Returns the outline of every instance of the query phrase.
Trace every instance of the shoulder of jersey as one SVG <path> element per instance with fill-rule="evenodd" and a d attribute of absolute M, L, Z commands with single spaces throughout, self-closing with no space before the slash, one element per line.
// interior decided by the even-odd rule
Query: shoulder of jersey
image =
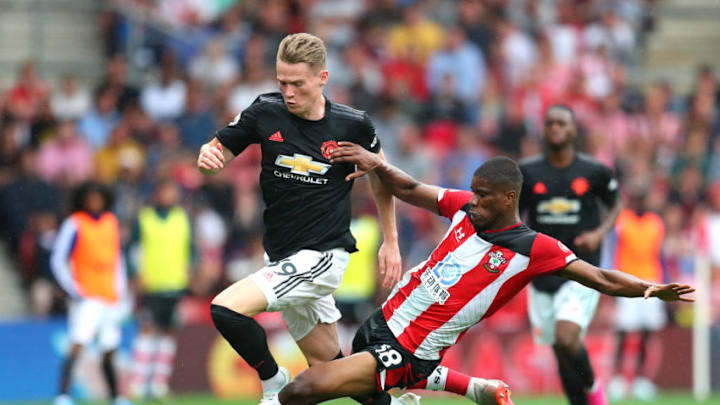
<path fill-rule="evenodd" d="M 543 157 L 542 153 L 537 155 L 531 156 L 521 160 L 520 159 L 519 166 L 524 167 L 525 167 L 541 163 L 543 161 Z"/>
<path fill-rule="evenodd" d="M 284 101 L 281 93 L 277 92 L 270 93 L 265 93 L 258 96 L 252 104 L 251 107 L 253 106 L 257 107 L 262 106 L 284 106 Z"/>
<path fill-rule="evenodd" d="M 601 167 L 607 167 L 606 165 L 593 157 L 587 154 L 580 152 L 577 153 L 578 161 L 592 166 Z"/>
<path fill-rule="evenodd" d="M 330 113 L 335 117 L 343 118 L 356 121 L 364 121 L 365 111 L 355 109 L 346 105 L 332 102 L 330 104 Z"/>
<path fill-rule="evenodd" d="M 495 245 L 501 246 L 521 254 L 529 257 L 536 237 L 538 232 L 530 228 L 527 225 L 523 224 L 520 226 L 506 231 L 495 233 L 484 233 L 479 236 L 483 239 Z"/>

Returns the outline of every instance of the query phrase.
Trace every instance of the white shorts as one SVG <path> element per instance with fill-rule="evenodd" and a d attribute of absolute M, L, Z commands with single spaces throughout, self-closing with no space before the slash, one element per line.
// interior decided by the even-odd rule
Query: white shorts
<path fill-rule="evenodd" d="M 103 351 L 107 351 L 115 349 L 119 346 L 121 339 L 121 334 L 122 308 L 120 304 L 109 304 L 103 301 L 95 299 L 83 299 L 79 300 L 74 300 L 70 302 L 68 314 L 69 318 L 69 338 L 72 344 L 76 344 L 89 345 L 96 337 L 99 346 Z"/>
<path fill-rule="evenodd" d="M 629 332 L 633 331 L 646 330 L 654 331 L 664 328 L 666 321 L 666 315 L 663 301 L 656 298 L 643 299 L 645 298 L 636 298 L 618 297 L 616 300 L 616 325 L 619 330 Z"/>
<path fill-rule="evenodd" d="M 553 294 L 539 291 L 530 284 L 528 294 L 528 311 L 534 339 L 538 343 L 555 344 L 556 321 L 567 321 L 577 324 L 581 329 L 581 336 L 584 336 L 593 317 L 600 297 L 600 293 L 574 281 L 567 281 Z"/>
<path fill-rule="evenodd" d="M 340 285 L 345 270 L 349 261 L 349 254 L 345 249 L 337 248 L 328 251 L 302 250 L 282 260 L 268 264 L 250 276 L 263 292 L 268 303 L 267 311 L 280 311 L 292 337 L 297 341 L 303 338 L 319 323 L 333 323 L 339 320 L 341 315 L 335 304 L 332 294 Z"/>

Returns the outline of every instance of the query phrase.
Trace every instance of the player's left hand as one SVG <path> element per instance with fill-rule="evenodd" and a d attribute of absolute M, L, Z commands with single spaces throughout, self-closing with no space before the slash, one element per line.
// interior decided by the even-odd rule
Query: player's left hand
<path fill-rule="evenodd" d="M 664 284 L 654 285 L 646 289 L 644 293 L 644 298 L 646 299 L 650 297 L 657 297 L 664 301 L 675 301 L 694 302 L 694 298 L 685 297 L 684 295 L 692 293 L 696 290 L 689 285 L 682 285 L 678 283 L 673 283 L 669 284 Z"/>
<path fill-rule="evenodd" d="M 586 253 L 591 253 L 596 251 L 599 247 L 602 241 L 603 237 L 602 233 L 592 230 L 594 231 L 589 231 L 579 234 L 574 240 L 575 249 L 579 252 Z"/>
<path fill-rule="evenodd" d="M 349 181 L 353 179 L 364 175 L 375 168 L 383 162 L 377 154 L 373 153 L 358 145 L 347 141 L 340 141 L 337 148 L 332 151 L 330 161 L 332 163 L 350 163 L 356 165 L 356 171 L 346 176 L 345 180 Z"/>
<path fill-rule="evenodd" d="M 378 252 L 379 270 L 380 274 L 384 276 L 382 287 L 387 288 L 394 286 L 400 279 L 402 271 L 402 261 L 397 242 L 393 243 L 389 242 L 383 242 Z"/>

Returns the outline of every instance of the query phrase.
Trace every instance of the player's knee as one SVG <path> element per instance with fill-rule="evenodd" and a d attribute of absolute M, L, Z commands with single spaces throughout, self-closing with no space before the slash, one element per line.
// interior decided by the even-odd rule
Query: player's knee
<path fill-rule="evenodd" d="M 579 350 L 580 346 L 580 340 L 578 334 L 568 333 L 561 333 L 556 336 L 555 343 L 553 347 L 555 351 L 562 355 L 571 356 L 575 354 Z"/>

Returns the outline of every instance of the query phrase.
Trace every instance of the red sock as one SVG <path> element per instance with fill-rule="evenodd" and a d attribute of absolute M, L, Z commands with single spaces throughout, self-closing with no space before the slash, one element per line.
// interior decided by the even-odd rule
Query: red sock
<path fill-rule="evenodd" d="M 463 396 L 465 396 L 472 377 L 454 370 L 448 368 L 448 372 L 444 390 L 450 392 Z"/>

